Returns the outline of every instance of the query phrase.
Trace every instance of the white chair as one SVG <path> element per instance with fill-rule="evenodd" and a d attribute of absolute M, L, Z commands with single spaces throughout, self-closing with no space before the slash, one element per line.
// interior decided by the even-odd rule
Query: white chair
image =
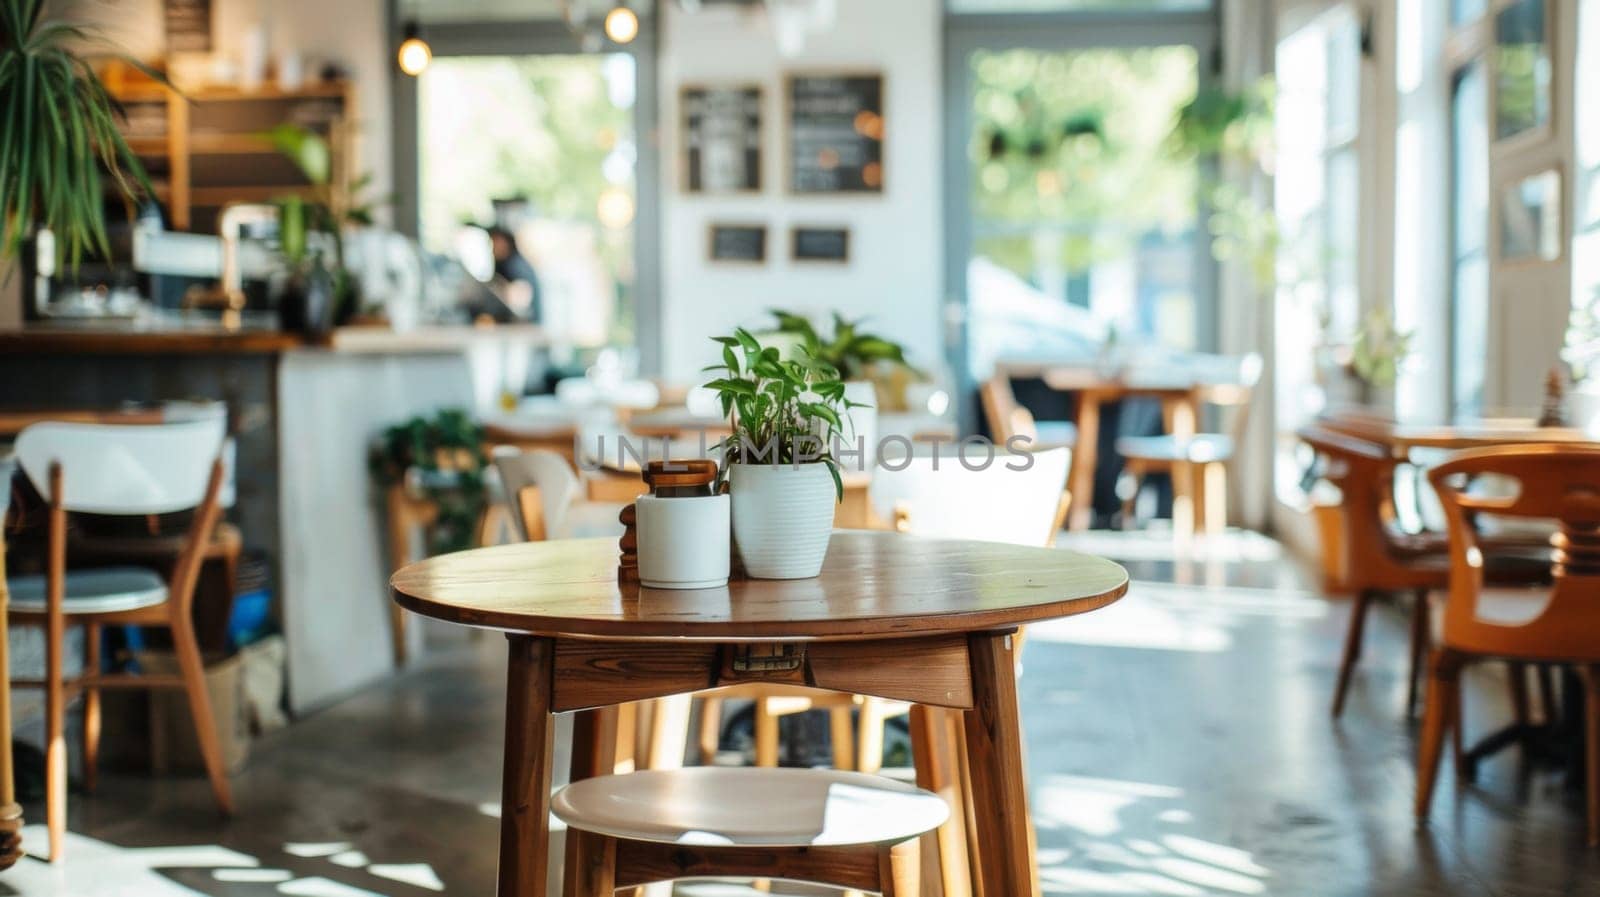
<path fill-rule="evenodd" d="M 941 454 L 884 459 L 874 474 L 869 494 L 874 512 L 896 530 L 925 537 L 1003 542 L 1036 546 L 1051 544 L 1060 528 L 1067 502 L 1065 488 L 1072 451 L 1065 447 L 1014 455 L 997 446 L 992 457 L 977 447 L 966 448 L 965 463 L 956 448 Z"/>
<path fill-rule="evenodd" d="M 538 449 L 521 451 L 508 447 L 497 447 L 491 457 L 501 480 L 514 525 L 520 538 L 531 541 L 560 538 L 621 536 L 623 527 L 619 519 L 623 504 L 596 502 L 585 499 L 581 482 L 566 459 L 552 451 Z"/>
<path fill-rule="evenodd" d="M 66 819 L 67 758 L 64 737 L 65 706 L 71 692 L 81 691 L 84 697 L 83 751 L 86 788 L 93 788 L 100 729 L 99 689 L 111 685 L 185 689 L 212 789 L 223 812 L 231 812 L 232 802 L 205 682 L 205 671 L 191 620 L 191 606 L 200 566 L 219 516 L 224 467 L 221 452 L 226 421 L 215 414 L 188 421 L 145 426 L 60 423 L 42 423 L 26 428 L 14 445 L 22 469 L 49 506 L 46 573 L 8 578 L 10 621 L 46 629 L 46 674 L 43 681 L 14 681 L 46 690 L 46 810 L 50 860 L 61 859 Z M 195 512 L 181 552 L 168 581 L 145 567 L 115 567 L 69 572 L 66 565 L 67 512 L 139 516 L 191 511 Z M 99 634 L 104 625 L 168 627 L 181 672 L 177 675 L 103 674 L 100 669 Z M 86 656 L 82 676 L 69 683 L 63 677 L 63 641 L 67 622 L 85 627 Z"/>
<path fill-rule="evenodd" d="M 720 768 L 702 767 L 599 776 L 568 785 L 553 798 L 552 810 L 575 840 L 567 894 L 577 897 L 610 897 L 616 889 L 681 878 L 717 876 L 769 876 L 879 892 L 888 897 L 916 897 L 921 894 L 918 837 L 939 827 L 949 814 L 946 803 L 935 794 L 879 777 L 819 769 Z"/>

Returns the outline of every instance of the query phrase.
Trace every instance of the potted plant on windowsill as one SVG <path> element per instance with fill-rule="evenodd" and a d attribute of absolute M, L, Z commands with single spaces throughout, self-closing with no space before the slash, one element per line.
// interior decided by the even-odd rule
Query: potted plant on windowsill
<path fill-rule="evenodd" d="M 777 332 L 792 336 L 813 357 L 835 368 L 845 385 L 845 397 L 852 403 L 846 410 L 850 425 L 850 438 L 864 445 L 864 463 L 869 466 L 875 457 L 878 410 L 884 406 L 882 380 L 885 372 L 902 372 L 920 378 L 922 374 L 908 362 L 902 345 L 879 335 L 863 331 L 860 326 L 864 319 L 848 320 L 835 311 L 832 316 L 833 328 L 830 337 L 825 340 L 807 317 L 787 311 L 773 309 Z"/>
<path fill-rule="evenodd" d="M 704 385 L 717 394 L 724 413 L 730 417 L 733 433 L 722 443 L 722 474 L 730 487 L 733 536 L 746 572 L 754 578 L 795 579 L 814 577 L 820 572 L 831 534 L 835 505 L 843 496 L 843 483 L 833 449 L 843 429 L 843 413 L 852 407 L 837 369 L 800 346 L 791 358 L 782 358 L 777 347 L 763 347 L 751 334 L 739 328 L 732 336 L 714 338 L 721 346 L 722 363 L 706 368 L 722 375 Z"/>

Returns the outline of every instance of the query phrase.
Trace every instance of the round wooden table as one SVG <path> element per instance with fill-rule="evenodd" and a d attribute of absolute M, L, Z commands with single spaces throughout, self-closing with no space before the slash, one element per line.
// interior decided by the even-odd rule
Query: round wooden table
<path fill-rule="evenodd" d="M 1127 590 L 1127 573 L 1113 562 L 1072 552 L 985 542 L 924 540 L 892 533 L 836 531 L 821 576 L 800 581 L 733 580 L 724 588 L 688 591 L 650 589 L 616 582 L 618 544 L 612 538 L 525 543 L 443 555 L 402 568 L 391 580 L 396 602 L 410 611 L 456 624 L 507 630 L 509 656 L 498 894 L 502 897 L 545 895 L 553 715 L 751 682 L 786 683 L 873 696 L 962 712 L 980 876 L 984 895 L 1037 895 L 1022 758 L 1012 633 L 1022 624 L 1092 611 L 1118 600 Z M 597 715 L 585 712 L 574 727 L 574 779 L 599 772 Z"/>

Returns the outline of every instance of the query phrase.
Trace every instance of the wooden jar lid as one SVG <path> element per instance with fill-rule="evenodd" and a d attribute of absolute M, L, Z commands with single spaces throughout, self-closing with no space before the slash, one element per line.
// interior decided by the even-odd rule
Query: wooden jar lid
<path fill-rule="evenodd" d="M 709 485 L 715 480 L 717 473 L 717 464 L 714 460 L 704 459 L 688 459 L 684 460 L 649 461 L 644 472 L 644 480 L 654 489 L 665 487 L 692 487 Z"/>

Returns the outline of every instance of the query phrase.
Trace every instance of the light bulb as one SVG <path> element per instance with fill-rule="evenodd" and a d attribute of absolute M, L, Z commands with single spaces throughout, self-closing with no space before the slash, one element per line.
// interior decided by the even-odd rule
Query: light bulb
<path fill-rule="evenodd" d="M 639 31 L 639 21 L 637 15 L 628 7 L 620 5 L 607 12 L 604 22 L 604 29 L 607 37 L 617 44 L 626 44 L 634 40 Z"/>
<path fill-rule="evenodd" d="M 419 36 L 417 26 L 413 23 L 405 28 L 405 38 L 398 48 L 397 59 L 400 69 L 407 75 L 418 76 L 428 67 L 432 58 L 431 47 Z"/>

